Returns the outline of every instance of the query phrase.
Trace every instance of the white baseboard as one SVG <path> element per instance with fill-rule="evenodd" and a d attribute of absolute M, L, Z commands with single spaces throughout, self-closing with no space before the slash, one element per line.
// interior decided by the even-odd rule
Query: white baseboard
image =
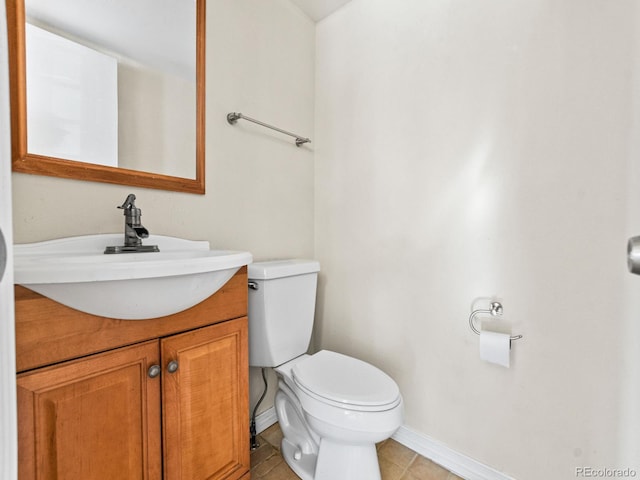
<path fill-rule="evenodd" d="M 417 432 L 405 426 L 401 426 L 399 430 L 393 435 L 393 439 L 421 455 L 440 465 L 451 472 L 467 480 L 514 480 L 513 478 L 467 456 L 460 453 L 424 434 Z"/>
<path fill-rule="evenodd" d="M 272 407 L 257 415 L 256 416 L 256 433 L 260 433 L 268 428 L 274 424 L 278 421 L 276 412 L 274 407 Z"/>
<path fill-rule="evenodd" d="M 424 434 L 417 432 L 405 426 L 401 426 L 392 438 L 408 448 L 440 465 L 455 474 L 467 480 L 514 480 L 513 478 L 454 450 Z M 278 421 L 275 408 L 272 407 L 256 416 L 256 430 L 259 434 Z"/>

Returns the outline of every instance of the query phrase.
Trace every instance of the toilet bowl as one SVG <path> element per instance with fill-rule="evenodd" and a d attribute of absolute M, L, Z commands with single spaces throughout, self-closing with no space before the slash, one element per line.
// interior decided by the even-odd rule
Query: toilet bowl
<path fill-rule="evenodd" d="M 375 444 L 390 437 L 402 423 L 403 413 L 403 402 L 398 388 L 394 381 L 380 370 L 365 362 L 339 353 L 324 350 L 312 355 L 303 355 L 275 369 L 279 379 L 279 389 L 276 399 L 276 410 L 284 436 L 282 449 L 285 460 L 298 476 L 305 480 L 380 480 L 380 474 Z"/>
<path fill-rule="evenodd" d="M 403 422 L 403 401 L 398 386 L 391 377 L 369 363 L 335 352 L 323 350 L 312 355 L 307 355 L 314 317 L 318 262 L 305 260 L 282 260 L 253 263 L 248 266 L 250 284 L 249 299 L 249 349 L 251 366 L 275 368 L 279 384 L 274 404 L 283 435 L 281 452 L 286 462 L 302 480 L 381 480 L 375 444 L 390 437 Z"/>

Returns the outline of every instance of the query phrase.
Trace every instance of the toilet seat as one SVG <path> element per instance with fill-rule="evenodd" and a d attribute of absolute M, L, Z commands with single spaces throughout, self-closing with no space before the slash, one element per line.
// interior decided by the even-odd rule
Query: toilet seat
<path fill-rule="evenodd" d="M 291 370 L 294 383 L 298 388 L 311 397 L 325 404 L 348 410 L 376 412 L 393 409 L 402 401 L 398 386 L 389 376 L 377 368 L 363 361 L 331 351 L 323 350 L 295 364 Z"/>

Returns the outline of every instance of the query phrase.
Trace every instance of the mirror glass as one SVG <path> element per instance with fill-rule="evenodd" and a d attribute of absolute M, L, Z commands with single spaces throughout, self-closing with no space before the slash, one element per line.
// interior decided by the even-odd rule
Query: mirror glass
<path fill-rule="evenodd" d="M 16 106 L 13 121 L 17 131 L 13 140 L 13 166 L 16 171 L 192 192 L 204 194 L 204 0 L 23 0 L 18 0 L 14 10 L 8 6 L 9 33 L 16 52 L 11 60 L 12 100 Z"/>

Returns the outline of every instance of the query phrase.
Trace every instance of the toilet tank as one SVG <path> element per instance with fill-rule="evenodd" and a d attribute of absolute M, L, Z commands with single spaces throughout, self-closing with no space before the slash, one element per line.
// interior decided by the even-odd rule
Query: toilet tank
<path fill-rule="evenodd" d="M 306 353 L 311 337 L 314 319 L 317 279 L 320 266 L 317 261 L 292 259 L 252 263 L 248 265 L 248 277 L 250 282 L 248 311 L 249 321 L 249 366 L 275 367 Z"/>

